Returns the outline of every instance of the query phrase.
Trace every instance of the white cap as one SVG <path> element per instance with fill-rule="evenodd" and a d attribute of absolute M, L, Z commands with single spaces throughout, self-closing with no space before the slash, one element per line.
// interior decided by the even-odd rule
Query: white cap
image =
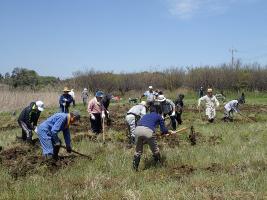
<path fill-rule="evenodd" d="M 151 86 L 147 87 L 150 89 L 153 89 L 153 87 Z"/>
<path fill-rule="evenodd" d="M 157 101 L 162 102 L 166 100 L 166 99 L 164 95 L 159 95 Z"/>
<path fill-rule="evenodd" d="M 146 101 L 141 101 L 141 103 L 140 104 L 144 106 L 148 106 L 147 105 Z"/>
<path fill-rule="evenodd" d="M 87 88 L 84 88 L 85 91 L 87 91 Z"/>
<path fill-rule="evenodd" d="M 43 110 L 44 112 L 44 103 L 41 101 L 36 101 L 36 105 L 38 108 L 38 110 L 42 112 Z"/>

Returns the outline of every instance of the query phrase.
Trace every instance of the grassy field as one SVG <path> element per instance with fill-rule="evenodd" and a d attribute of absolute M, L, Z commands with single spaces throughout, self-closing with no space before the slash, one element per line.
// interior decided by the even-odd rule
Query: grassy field
<path fill-rule="evenodd" d="M 185 100 L 186 108 L 183 118 L 185 123 L 178 128 L 194 126 L 197 137 L 196 145 L 192 146 L 188 139 L 189 131 L 167 138 L 159 138 L 159 145 L 164 158 L 163 166 L 151 166 L 151 153 L 146 146 L 142 159 L 139 172 L 134 172 L 131 167 L 134 150 L 126 148 L 124 118 L 125 111 L 131 106 L 126 103 L 112 103 L 111 108 L 111 115 L 114 121 L 112 126 L 107 129 L 107 142 L 103 144 L 101 138 L 93 138 L 88 130 L 89 125 L 86 110 L 81 104 L 75 108 L 81 110 L 83 115 L 80 126 L 72 128 L 73 148 L 83 153 L 90 155 L 92 159 L 88 159 L 72 154 L 68 154 L 62 149 L 60 153 L 63 157 L 56 165 L 45 162 L 41 157 L 41 150 L 38 145 L 30 146 L 21 143 L 14 138 L 21 133 L 15 121 L 18 115 L 14 116 L 7 112 L 0 114 L 1 123 L 0 128 L 0 145 L 4 147 L 0 155 L 1 160 L 0 171 L 0 199 L 117 199 L 213 199 L 267 199 L 267 94 L 247 93 L 247 104 L 240 108 L 242 112 L 257 122 L 252 122 L 236 115 L 234 123 L 223 123 L 220 119 L 224 115 L 222 106 L 217 114 L 217 121 L 213 124 L 208 124 L 195 109 L 195 95 L 188 93 Z M 57 108 L 48 108 L 42 115 L 40 121 L 57 111 Z M 229 94 L 230 98 L 236 95 Z"/>

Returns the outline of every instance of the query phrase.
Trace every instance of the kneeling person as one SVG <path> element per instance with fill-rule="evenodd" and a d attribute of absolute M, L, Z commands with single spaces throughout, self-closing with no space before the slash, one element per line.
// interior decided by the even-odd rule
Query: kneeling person
<path fill-rule="evenodd" d="M 160 162 L 161 158 L 159 150 L 157 143 L 155 130 L 158 125 L 160 125 L 160 127 L 162 134 L 168 134 L 168 130 L 165 126 L 164 121 L 161 115 L 157 113 L 153 108 L 150 113 L 143 116 L 138 123 L 138 125 L 135 130 L 136 145 L 135 156 L 134 154 L 133 164 L 133 168 L 137 171 L 138 171 L 138 167 L 140 162 L 141 156 L 143 152 L 143 145 L 147 143 L 149 146 L 153 154 L 153 156 L 155 163 Z"/>
<path fill-rule="evenodd" d="M 44 157 L 51 157 L 57 160 L 59 151 L 60 150 L 61 142 L 58 136 L 59 132 L 63 131 L 64 138 L 66 146 L 67 152 L 71 153 L 72 150 L 71 145 L 71 139 L 70 134 L 69 125 L 73 124 L 80 119 L 80 114 L 76 111 L 73 112 L 68 114 L 69 113 L 57 113 L 48 118 L 47 120 L 42 123 L 38 127 L 37 133 L 42 147 Z"/>
<path fill-rule="evenodd" d="M 23 109 L 23 110 L 19 116 L 18 121 L 19 126 L 22 128 L 22 135 L 21 139 L 24 141 L 26 141 L 26 139 L 29 143 L 32 139 L 32 132 L 35 128 L 37 125 L 38 120 L 40 116 L 40 114 L 44 109 L 44 103 L 41 101 L 35 101 L 37 102 L 32 102 L 30 105 Z"/>
<path fill-rule="evenodd" d="M 237 100 L 233 100 L 227 103 L 224 107 L 224 116 L 223 120 L 226 122 L 228 121 L 232 122 L 233 120 L 233 114 L 234 112 L 239 113 L 240 111 L 238 107 L 240 104 L 244 104 L 244 100 L 241 98 Z"/>

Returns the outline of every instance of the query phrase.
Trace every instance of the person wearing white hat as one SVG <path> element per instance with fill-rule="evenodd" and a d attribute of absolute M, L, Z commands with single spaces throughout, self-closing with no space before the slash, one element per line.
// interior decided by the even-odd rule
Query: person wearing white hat
<path fill-rule="evenodd" d="M 147 101 L 147 105 L 148 107 L 152 106 L 154 101 L 155 101 L 157 94 L 153 89 L 153 87 L 151 86 L 148 87 L 149 90 L 144 93 L 141 97 L 140 99 L 142 100 L 143 97 L 146 97 L 147 98 L 146 103 Z"/>
<path fill-rule="evenodd" d="M 83 102 L 83 104 L 85 107 L 88 101 L 88 97 L 89 97 L 87 88 L 84 88 L 83 92 L 82 90 L 82 95 L 81 95 Z"/>
<path fill-rule="evenodd" d="M 214 122 L 214 120 L 216 116 L 216 107 L 219 107 L 219 102 L 215 96 L 214 96 L 212 92 L 213 92 L 211 88 L 210 87 L 207 91 L 207 95 L 203 96 L 204 97 L 199 98 L 198 102 L 198 106 L 197 106 L 199 110 L 200 113 L 200 106 L 201 102 L 205 102 L 206 106 L 206 115 L 208 119 L 208 120 L 210 123 Z"/>
<path fill-rule="evenodd" d="M 139 104 L 134 106 L 128 111 L 126 116 L 125 119 L 128 128 L 129 134 L 128 136 L 129 140 L 129 144 L 134 144 L 135 142 L 135 129 L 138 121 L 145 115 L 147 110 L 146 103 L 147 102 L 143 101 Z"/>
<path fill-rule="evenodd" d="M 72 90 L 67 94 L 71 95 L 71 96 L 73 99 L 73 106 L 75 106 L 75 94 L 74 89 L 70 89 Z"/>
<path fill-rule="evenodd" d="M 166 118 L 167 115 L 169 115 L 171 120 L 172 125 L 172 129 L 175 130 L 176 130 L 177 126 L 176 128 L 175 110 L 175 104 L 169 99 L 168 99 L 163 95 L 159 95 L 156 101 L 160 103 L 160 105 L 162 113 L 163 118 Z"/>
<path fill-rule="evenodd" d="M 23 109 L 19 116 L 18 121 L 18 123 L 22 130 L 22 135 L 20 139 L 21 139 L 24 141 L 31 142 L 32 140 L 32 133 L 37 125 L 38 120 L 42 111 L 44 111 L 44 103 L 41 101 L 37 101 L 35 102 L 31 102 L 30 105 Z"/>

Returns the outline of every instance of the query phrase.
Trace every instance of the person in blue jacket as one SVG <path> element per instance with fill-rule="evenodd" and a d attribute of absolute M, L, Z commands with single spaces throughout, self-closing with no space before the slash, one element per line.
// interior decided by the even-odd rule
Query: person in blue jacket
<path fill-rule="evenodd" d="M 61 112 L 65 113 L 69 113 L 69 107 L 72 102 L 74 107 L 75 106 L 75 102 L 71 95 L 70 96 L 69 92 L 72 91 L 67 88 L 69 87 L 65 87 L 63 91 L 64 92 L 60 97 L 59 101 L 60 107 Z"/>
<path fill-rule="evenodd" d="M 165 126 L 164 121 L 161 115 L 161 111 L 158 110 L 157 113 L 155 108 L 151 107 L 151 111 L 150 113 L 143 116 L 138 123 L 138 124 L 135 130 L 136 148 L 133 160 L 133 169 L 137 171 L 138 171 L 138 167 L 140 162 L 141 156 L 143 152 L 143 146 L 144 144 L 148 144 L 153 154 L 153 156 L 155 163 L 157 163 L 161 161 L 161 157 L 157 143 L 156 136 L 155 130 L 156 132 L 156 128 L 159 124 L 162 134 L 168 134 L 168 132 L 173 133 L 173 131 L 168 131 L 168 130 Z"/>
<path fill-rule="evenodd" d="M 71 153 L 72 150 L 71 145 L 71 140 L 69 126 L 74 123 L 80 119 L 80 115 L 78 111 L 74 111 L 74 112 L 67 114 L 69 113 L 57 113 L 53 115 L 43 122 L 37 127 L 37 133 L 42 147 L 43 153 L 43 155 L 47 158 L 53 158 L 56 160 L 58 159 L 58 155 L 61 144 L 61 141 L 58 136 L 59 132 L 62 131 L 63 133 L 66 146 L 67 152 Z"/>

